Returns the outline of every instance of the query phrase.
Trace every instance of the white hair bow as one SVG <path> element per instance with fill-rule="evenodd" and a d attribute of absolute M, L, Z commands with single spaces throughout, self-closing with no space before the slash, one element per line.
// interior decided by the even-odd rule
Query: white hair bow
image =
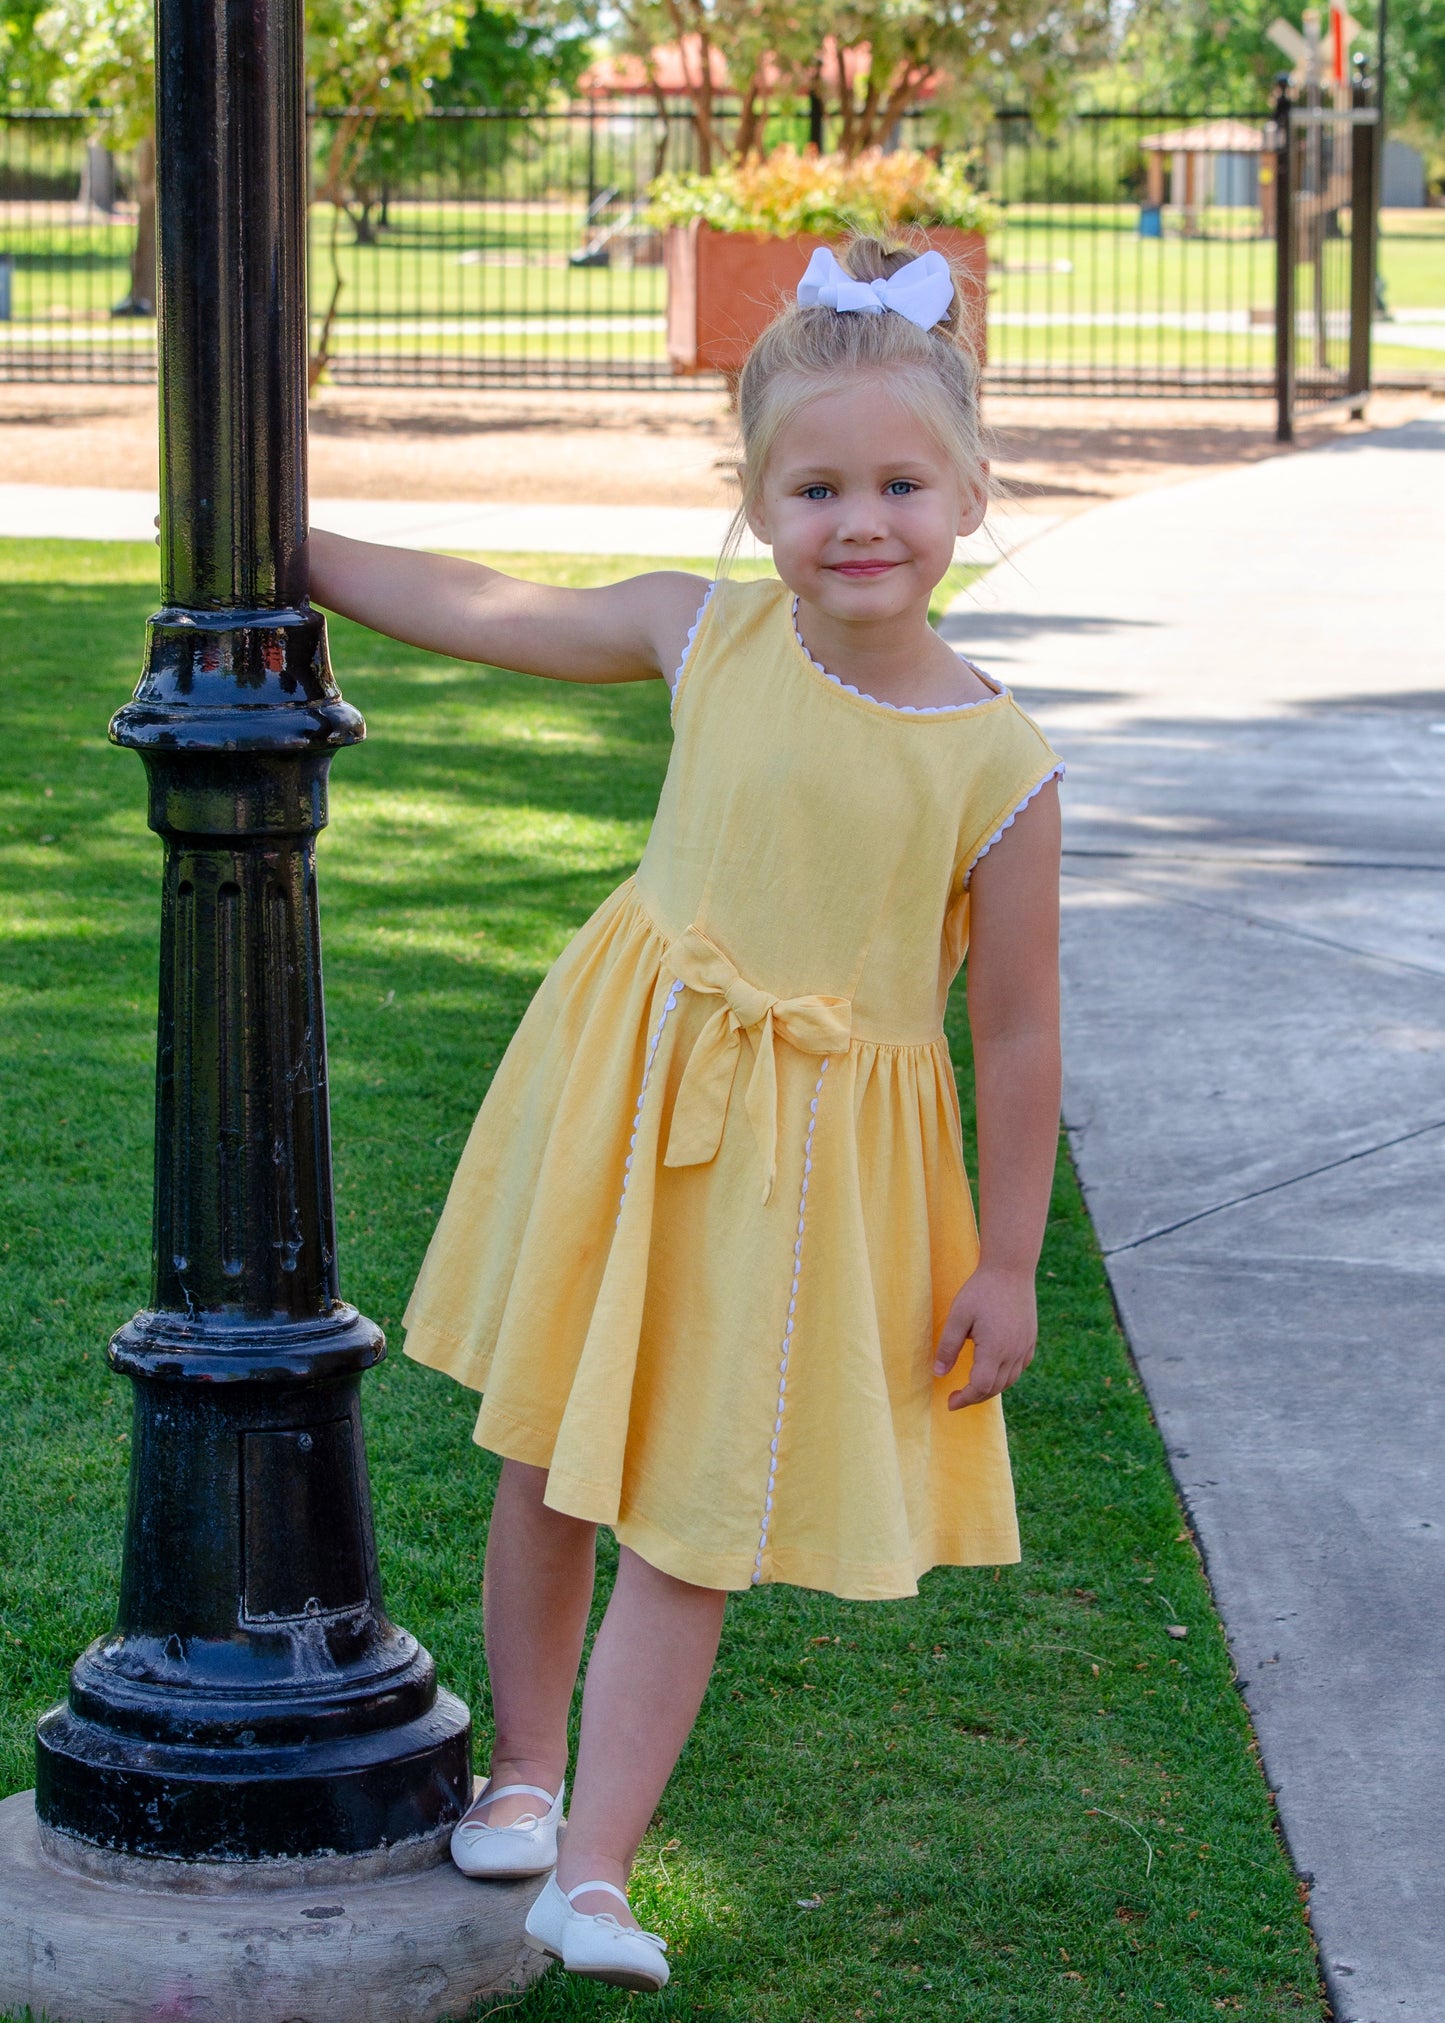
<path fill-rule="evenodd" d="M 901 266 L 892 276 L 867 282 L 856 280 L 840 264 L 829 247 L 817 247 L 797 288 L 797 300 L 801 306 L 825 306 L 841 313 L 853 311 L 874 314 L 892 309 L 923 329 L 931 329 L 945 313 L 954 296 L 954 281 L 946 259 L 933 249 Z"/>

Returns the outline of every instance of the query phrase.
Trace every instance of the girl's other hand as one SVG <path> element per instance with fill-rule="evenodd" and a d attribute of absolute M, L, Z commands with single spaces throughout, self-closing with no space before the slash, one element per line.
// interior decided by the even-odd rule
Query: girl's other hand
<path fill-rule="evenodd" d="M 934 1376 L 945 1376 L 971 1341 L 973 1351 L 972 1365 L 963 1389 L 950 1393 L 947 1407 L 954 1411 L 998 1395 L 1014 1384 L 1033 1360 L 1037 1336 L 1036 1296 L 1032 1273 L 1010 1272 L 980 1266 L 953 1302 L 940 1336 L 933 1363 Z"/>

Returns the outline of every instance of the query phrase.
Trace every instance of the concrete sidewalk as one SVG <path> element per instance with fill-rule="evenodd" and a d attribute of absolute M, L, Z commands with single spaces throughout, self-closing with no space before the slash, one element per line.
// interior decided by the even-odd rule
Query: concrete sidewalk
<path fill-rule="evenodd" d="M 707 560 L 718 556 L 733 514 L 728 507 L 402 501 L 317 497 L 311 503 L 312 523 L 334 532 L 408 548 L 501 553 L 569 553 Z M 0 483 L 0 537 L 61 538 L 113 541 L 151 540 L 158 503 L 155 491 Z M 958 544 L 958 560 L 989 565 L 1057 525 L 1057 517 L 1014 509 L 991 517 L 988 529 Z M 739 553 L 752 556 L 767 552 L 746 534 Z"/>
<path fill-rule="evenodd" d="M 1065 870 L 1066 1121 L 1118 1304 L 1205 1555 L 1296 1866 L 1313 1879 L 1313 1920 L 1338 2023 L 1439 2023 L 1445 2012 L 1445 825 L 1445 423 L 1431 420 L 1136 497 L 1074 519 L 986 580 L 983 601 L 961 599 L 945 623 L 951 637 L 1014 685 L 1070 760 Z"/>

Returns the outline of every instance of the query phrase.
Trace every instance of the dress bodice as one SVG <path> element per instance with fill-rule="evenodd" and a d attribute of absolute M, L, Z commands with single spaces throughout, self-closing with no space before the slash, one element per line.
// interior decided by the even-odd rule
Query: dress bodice
<path fill-rule="evenodd" d="M 1042 734 L 1007 693 L 952 709 L 901 711 L 846 688 L 813 662 L 796 634 L 791 595 L 780 582 L 717 585 L 696 628 L 674 695 L 675 742 L 661 800 L 636 880 L 637 897 L 670 941 L 692 930 L 721 952 L 747 985 L 777 1000 L 844 1000 L 853 1039 L 898 1045 L 928 1044 L 938 1039 L 949 985 L 967 952 L 970 872 L 1025 800 L 1062 769 Z"/>

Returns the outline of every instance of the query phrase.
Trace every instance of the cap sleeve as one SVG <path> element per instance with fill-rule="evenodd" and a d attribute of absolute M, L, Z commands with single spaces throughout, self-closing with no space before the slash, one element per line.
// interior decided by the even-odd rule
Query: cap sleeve
<path fill-rule="evenodd" d="M 966 885 L 977 863 L 1006 831 L 1045 785 L 1064 776 L 1065 766 L 1040 729 L 1011 699 L 1007 712 L 998 712 L 998 729 L 970 795 L 962 831 L 963 844 L 957 866 L 957 881 Z"/>

